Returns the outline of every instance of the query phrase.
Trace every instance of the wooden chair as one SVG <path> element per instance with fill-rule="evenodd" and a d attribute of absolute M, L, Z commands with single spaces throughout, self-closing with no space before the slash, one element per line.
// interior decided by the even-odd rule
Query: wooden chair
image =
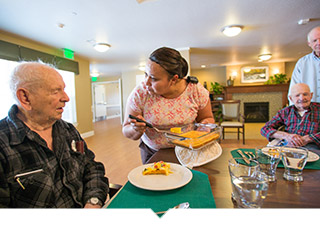
<path fill-rule="evenodd" d="M 226 128 L 235 128 L 237 129 L 238 141 L 240 132 L 243 136 L 243 144 L 245 144 L 245 131 L 244 118 L 240 113 L 240 100 L 224 100 L 226 101 L 221 101 L 222 113 L 222 123 L 221 121 L 220 125 L 222 128 L 223 139 L 224 139 L 225 131 Z M 236 132 L 232 131 L 230 132 L 234 133 Z"/>

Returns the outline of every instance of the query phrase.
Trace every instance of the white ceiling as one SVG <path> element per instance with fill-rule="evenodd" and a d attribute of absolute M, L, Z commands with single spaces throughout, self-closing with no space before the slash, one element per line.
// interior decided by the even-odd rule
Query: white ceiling
<path fill-rule="evenodd" d="M 306 42 L 306 36 L 310 29 L 320 25 L 320 0 L 154 0 L 146 1 L 124 0 L 0 0 L 0 30 L 19 35 L 56 48 L 66 48 L 74 50 L 76 54 L 90 59 L 90 66 L 92 71 L 96 70 L 105 75 L 119 75 L 124 71 L 136 70 L 140 64 L 144 62 L 152 51 L 161 46 L 167 46 L 175 48 L 190 48 L 192 68 L 199 68 L 203 63 L 209 67 L 214 66 L 257 63 L 257 55 L 268 51 L 274 55 L 269 62 L 294 61 L 311 51 Z M 222 27 L 231 24 L 240 24 L 245 26 L 243 31 L 237 37 L 226 37 L 219 31 Z M 95 42 L 106 42 L 112 46 L 110 50 L 104 53 L 96 52 L 91 45 Z M 310 22 L 305 25 L 298 25 L 298 20 L 310 18 Z M 65 25 L 63 29 L 57 27 L 58 22 Z"/>

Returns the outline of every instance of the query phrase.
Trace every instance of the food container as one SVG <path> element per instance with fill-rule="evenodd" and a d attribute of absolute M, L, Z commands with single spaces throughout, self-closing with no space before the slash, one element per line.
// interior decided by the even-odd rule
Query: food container
<path fill-rule="evenodd" d="M 195 123 L 182 127 L 181 129 L 181 133 L 166 133 L 165 135 L 169 142 L 177 146 L 178 146 L 190 149 L 195 150 L 201 149 L 204 146 L 210 144 L 215 141 L 219 139 L 221 135 L 221 127 L 215 124 L 207 124 Z"/>

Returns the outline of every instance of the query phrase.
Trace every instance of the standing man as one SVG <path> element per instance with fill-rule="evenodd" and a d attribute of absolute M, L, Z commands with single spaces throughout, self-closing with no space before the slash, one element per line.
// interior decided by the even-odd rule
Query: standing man
<path fill-rule="evenodd" d="M 308 45 L 312 48 L 313 52 L 299 59 L 295 67 L 293 72 L 289 89 L 289 94 L 293 85 L 299 83 L 304 83 L 309 85 L 311 92 L 313 92 L 313 97 L 311 101 L 316 102 L 320 102 L 320 26 L 319 26 L 312 29 L 309 33 L 307 38 L 308 40 Z M 291 105 L 293 104 L 289 99 Z"/>
<path fill-rule="evenodd" d="M 303 146 L 309 149 L 314 150 L 320 150 L 320 103 L 311 102 L 312 94 L 307 84 L 299 83 L 292 86 L 289 97 L 294 104 L 279 110 L 277 114 L 269 121 L 265 125 L 261 130 L 261 134 L 265 137 L 270 141 L 274 139 L 278 139 L 279 141 L 284 140 L 288 146 L 293 147 L 299 147 Z M 284 126 L 284 131 L 277 131 L 282 126 Z"/>
<path fill-rule="evenodd" d="M 65 85 L 61 76 L 56 70 L 42 63 L 31 62 L 19 64 L 11 75 L 11 88 L 18 104 L 11 107 L 7 117 L 0 121 L 0 207 L 15 208 L 94 208 L 101 208 L 106 198 L 109 189 L 108 180 L 105 176 L 104 164 L 94 161 L 95 155 L 88 149 L 86 144 L 75 127 L 71 124 L 61 120 L 64 105 L 70 100 L 64 90 Z"/>

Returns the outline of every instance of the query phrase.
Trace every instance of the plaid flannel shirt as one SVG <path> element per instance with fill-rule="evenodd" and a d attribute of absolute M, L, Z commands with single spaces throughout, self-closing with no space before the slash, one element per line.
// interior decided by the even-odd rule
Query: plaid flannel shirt
<path fill-rule="evenodd" d="M 52 207 L 61 207 L 65 208 L 74 207 L 83 207 L 88 199 L 92 197 L 98 197 L 101 201 L 105 201 L 109 189 L 108 184 L 108 179 L 104 176 L 105 172 L 103 164 L 95 161 L 93 152 L 89 150 L 78 132 L 73 125 L 62 120 L 58 120 L 53 126 L 53 151 L 48 148 L 45 141 L 36 133 L 32 131 L 19 119 L 15 116 L 18 110 L 17 105 L 13 105 L 9 112 L 8 117 L 0 121 L 0 207 L 17 207 L 22 208 L 35 207 L 39 208 Z M 71 144 L 73 140 L 76 141 L 83 141 L 84 146 L 83 153 L 73 150 Z"/>
<path fill-rule="evenodd" d="M 289 106 L 282 109 L 269 121 L 265 125 L 261 130 L 261 134 L 266 137 L 269 141 L 272 140 L 271 135 L 276 132 L 279 127 L 285 125 L 285 131 L 289 133 L 297 134 L 302 136 L 309 135 L 313 142 L 320 148 L 320 103 L 314 103 L 312 101 L 308 110 L 304 115 L 305 116 L 300 116 L 300 115 L 294 105 Z"/>

